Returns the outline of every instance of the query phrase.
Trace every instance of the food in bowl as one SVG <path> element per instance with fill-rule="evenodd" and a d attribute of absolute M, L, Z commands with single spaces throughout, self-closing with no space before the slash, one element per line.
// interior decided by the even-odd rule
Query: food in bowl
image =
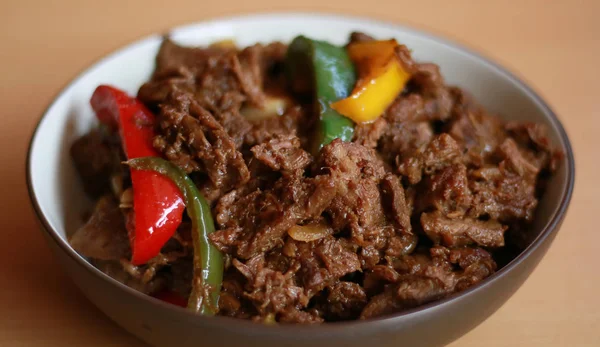
<path fill-rule="evenodd" d="M 71 246 L 103 272 L 134 289 L 205 315 L 221 315 L 269 323 L 314 323 L 373 318 L 435 301 L 479 283 L 516 256 L 530 240 L 528 231 L 546 183 L 563 155 L 550 144 L 540 123 L 504 121 L 486 112 L 462 89 L 446 85 L 436 64 L 414 62 L 408 49 L 394 40 L 376 40 L 366 34 L 353 33 L 345 47 L 299 36 L 288 45 L 278 42 L 239 49 L 230 41 L 221 41 L 206 47 L 183 47 L 165 38 L 157 56 L 155 72 L 133 98 L 112 86 L 100 85 L 90 99 L 101 125 L 74 142 L 70 151 L 87 193 L 98 201 L 87 222 L 69 238 Z"/>

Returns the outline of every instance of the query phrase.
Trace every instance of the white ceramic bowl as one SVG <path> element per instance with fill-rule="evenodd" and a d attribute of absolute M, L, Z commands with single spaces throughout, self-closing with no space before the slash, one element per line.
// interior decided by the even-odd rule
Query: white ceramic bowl
<path fill-rule="evenodd" d="M 458 337 L 481 322 L 505 302 L 522 283 L 539 261 L 554 237 L 563 218 L 570 199 L 574 180 L 574 162 L 569 141 L 561 125 L 549 107 L 528 87 L 509 72 L 464 48 L 441 38 L 408 28 L 364 19 L 327 15 L 301 14 L 264 14 L 223 19 L 179 27 L 171 31 L 172 37 L 181 44 L 204 45 L 220 39 L 234 38 L 240 46 L 276 40 L 288 42 L 299 33 L 340 44 L 345 42 L 350 31 L 362 31 L 379 38 L 393 37 L 410 48 L 416 60 L 433 62 L 439 65 L 447 82 L 464 88 L 489 110 L 509 119 L 530 120 L 548 125 L 552 142 L 563 150 L 566 156 L 541 202 L 534 227 L 538 237 L 526 250 L 508 265 L 480 284 L 452 297 L 386 318 L 364 322 L 352 322 L 309 327 L 301 326 L 265 326 L 239 320 L 195 316 L 183 309 L 166 304 L 125 287 L 96 269 L 70 247 L 65 236 L 80 226 L 80 213 L 91 206 L 83 193 L 69 156 L 69 146 L 76 138 L 89 130 L 96 123 L 88 100 L 98 84 L 109 83 L 135 94 L 142 83 L 150 77 L 162 36 L 155 35 L 132 44 L 106 57 L 82 73 L 63 90 L 47 109 L 33 135 L 27 161 L 28 185 L 31 199 L 49 243 L 67 272 L 90 300 L 120 325 L 151 344 L 168 346 L 217 345 L 271 346 L 278 345 L 312 347 L 336 345 L 353 346 L 376 345 L 380 346 L 407 345 L 435 345 L 444 344 Z"/>

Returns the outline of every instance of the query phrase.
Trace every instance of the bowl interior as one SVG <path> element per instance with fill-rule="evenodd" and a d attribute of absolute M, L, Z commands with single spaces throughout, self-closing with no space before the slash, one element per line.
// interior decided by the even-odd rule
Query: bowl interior
<path fill-rule="evenodd" d="M 561 126 L 548 108 L 535 94 L 507 72 L 476 55 L 442 39 L 410 29 L 367 20 L 333 16 L 320 16 L 305 14 L 261 15 L 220 20 L 177 28 L 172 31 L 172 38 L 181 43 L 191 45 L 203 45 L 219 39 L 234 38 L 240 46 L 276 40 L 288 42 L 299 33 L 340 44 L 346 41 L 350 32 L 356 30 L 363 31 L 379 38 L 393 37 L 410 48 L 416 60 L 433 62 L 439 65 L 447 82 L 464 88 L 489 110 L 506 119 L 517 119 L 545 123 L 548 127 L 551 141 L 568 154 L 568 143 Z M 69 155 L 69 148 L 72 142 L 96 124 L 88 99 L 97 85 L 104 83 L 114 85 L 134 94 L 142 83 L 149 78 L 154 66 L 154 59 L 161 40 L 160 36 L 156 35 L 130 45 L 105 58 L 80 75 L 62 91 L 44 115 L 34 135 L 31 146 L 29 160 L 30 187 L 34 201 L 47 224 L 58 237 L 58 241 L 69 252 L 73 252 L 65 238 L 81 225 L 81 215 L 92 204 L 84 195 Z M 567 157 L 549 184 L 549 188 L 540 204 L 533 230 L 533 234 L 539 234 L 549 223 L 558 210 L 560 203 L 567 195 L 569 184 L 568 169 L 572 158 Z"/>

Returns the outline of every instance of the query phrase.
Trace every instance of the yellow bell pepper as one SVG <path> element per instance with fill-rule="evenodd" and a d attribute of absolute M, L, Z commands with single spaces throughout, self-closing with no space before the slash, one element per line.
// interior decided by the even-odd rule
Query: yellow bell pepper
<path fill-rule="evenodd" d="M 410 76 L 404 68 L 395 53 L 395 48 L 398 44 L 394 39 L 384 41 L 373 41 L 352 43 L 347 48 L 349 56 L 355 65 L 358 71 L 359 78 L 350 96 L 331 104 L 334 110 L 358 123 L 372 122 L 379 117 L 402 91 Z"/>

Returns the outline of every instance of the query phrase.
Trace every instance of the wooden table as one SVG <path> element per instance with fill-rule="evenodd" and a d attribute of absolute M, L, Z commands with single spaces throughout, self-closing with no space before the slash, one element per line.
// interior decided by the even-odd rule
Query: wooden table
<path fill-rule="evenodd" d="M 576 192 L 562 229 L 547 255 L 534 273 L 507 304 L 480 326 L 456 342 L 451 346 L 600 346 L 600 275 L 598 255 L 600 251 L 600 231 L 594 217 L 600 213 L 600 184 L 592 181 L 599 176 L 600 120 L 600 22 L 596 19 L 600 10 L 600 2 L 596 0 L 583 1 L 505 0 L 501 1 L 433 0 L 383 2 L 371 0 L 350 5 L 350 1 L 303 0 L 296 2 L 265 0 L 245 1 L 239 0 L 205 3 L 201 1 L 118 0 L 82 1 L 5 0 L 0 3 L 0 102 L 3 133 L 0 140 L 2 196 L 1 215 L 5 226 L 0 229 L 0 346 L 137 346 L 142 344 L 106 318 L 83 297 L 57 265 L 38 230 L 26 193 L 24 167 L 26 147 L 34 125 L 45 107 L 65 84 L 80 71 L 101 56 L 139 37 L 184 23 L 225 15 L 260 11 L 291 10 L 338 12 L 366 16 L 408 24 L 453 38 L 493 58 L 530 82 L 556 110 L 572 139 L 577 160 Z"/>

